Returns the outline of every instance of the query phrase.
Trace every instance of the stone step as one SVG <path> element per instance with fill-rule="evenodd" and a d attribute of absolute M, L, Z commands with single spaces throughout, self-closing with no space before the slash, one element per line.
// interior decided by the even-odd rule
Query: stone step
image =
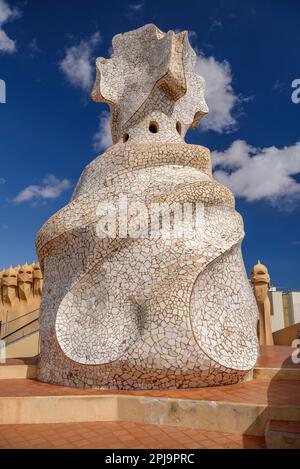
<path fill-rule="evenodd" d="M 265 437 L 266 447 L 269 449 L 300 449 L 300 421 L 290 421 L 270 420 L 266 426 Z"/>
<path fill-rule="evenodd" d="M 32 358 L 26 359 L 7 359 L 5 363 L 0 363 L 0 380 L 15 379 L 35 378 L 37 373 L 36 359 Z"/>
<path fill-rule="evenodd" d="M 0 364 L 0 379 L 14 379 L 35 378 L 37 373 L 36 366 L 34 362 L 30 363 L 26 363 L 26 358 L 24 363 L 24 360 L 20 359 L 10 359 L 4 364 Z M 300 381 L 300 368 L 268 368 L 258 367 L 253 370 L 253 374 L 248 378 L 267 380 L 293 380 Z"/>
<path fill-rule="evenodd" d="M 300 420 L 300 397 L 298 381 L 276 381 L 272 383 L 262 380 L 254 380 L 234 385 L 210 388 L 155 391 L 117 391 L 71 388 L 47 384 L 30 379 L 0 380 L 0 424 L 29 424 L 107 421 L 128 421 L 146 424 L 179 426 L 189 428 L 198 428 L 207 430 L 259 436 L 264 436 L 268 420 Z"/>
<path fill-rule="evenodd" d="M 294 363 L 292 358 L 295 350 L 294 348 L 287 346 L 261 346 L 258 362 L 253 372 L 253 378 L 273 381 L 274 380 L 291 380 L 300 381 L 300 364 Z"/>
<path fill-rule="evenodd" d="M 7 363 L 4 367 L 2 363 L 0 366 L 0 379 L 13 379 L 36 378 L 36 364 L 15 363 L 17 364 Z M 286 368 L 282 369 L 274 368 L 260 368 L 258 367 L 253 370 L 253 379 L 274 380 L 272 379 L 281 380 L 295 380 L 300 381 L 300 369 L 290 369 Z"/>
<path fill-rule="evenodd" d="M 270 368 L 256 367 L 253 371 L 253 379 L 274 380 L 293 380 L 300 381 L 300 365 L 299 368 Z"/>

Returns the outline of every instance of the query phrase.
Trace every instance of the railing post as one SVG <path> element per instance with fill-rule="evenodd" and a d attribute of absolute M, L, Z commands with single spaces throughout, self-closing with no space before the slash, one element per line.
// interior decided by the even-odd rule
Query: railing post
<path fill-rule="evenodd" d="M 0 341 L 0 363 L 6 363 L 6 345 L 5 341 L 1 340 Z"/>
<path fill-rule="evenodd" d="M 6 310 L 6 318 L 5 331 L 5 335 L 7 335 L 8 331 L 8 310 Z"/>
<path fill-rule="evenodd" d="M 38 337 L 38 351 L 37 355 L 39 355 L 40 351 L 41 334 L 40 324 L 39 322 L 39 327 L 38 332 L 39 336 Z"/>

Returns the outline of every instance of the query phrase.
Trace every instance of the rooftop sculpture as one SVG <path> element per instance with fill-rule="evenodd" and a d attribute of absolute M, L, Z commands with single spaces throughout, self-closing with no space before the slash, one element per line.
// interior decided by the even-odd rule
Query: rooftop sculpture
<path fill-rule="evenodd" d="M 202 116 L 209 111 L 204 99 L 204 79 L 194 72 L 196 56 L 189 43 L 187 32 L 175 34 L 172 30 L 165 34 L 154 25 L 150 24 L 128 33 L 116 35 L 113 39 L 113 53 L 110 59 L 98 58 L 96 62 L 96 80 L 92 93 L 92 97 L 95 101 L 109 103 L 112 115 L 111 124 L 113 143 L 117 143 L 128 135 L 129 129 L 131 142 L 142 143 L 153 143 L 153 136 L 149 135 L 148 128 L 148 117 L 159 120 L 160 124 L 158 142 L 168 142 L 172 143 L 181 142 L 188 128 L 197 126 Z M 181 123 L 181 132 L 174 132 L 177 122 Z"/>
<path fill-rule="evenodd" d="M 28 266 L 27 261 L 23 266 L 11 267 L 0 271 L 0 320 L 3 324 L 6 321 L 12 321 L 22 315 L 39 308 L 40 304 L 43 280 L 42 272 L 38 263 L 33 263 Z"/>
<path fill-rule="evenodd" d="M 114 37 L 112 57 L 108 59 L 97 58 L 97 75 L 92 94 L 94 100 L 107 102 L 110 106 L 113 146 L 87 166 L 82 174 L 69 204 L 52 217 L 39 231 L 36 242 L 37 249 L 44 276 L 43 298 L 41 312 L 41 349 L 38 374 L 39 380 L 65 385 L 120 389 L 138 389 L 193 387 L 233 383 L 242 379 L 256 363 L 258 347 L 256 329 L 258 313 L 255 299 L 247 278 L 239 246 L 244 235 L 242 218 L 235 210 L 233 193 L 212 178 L 210 151 L 202 146 L 185 144 L 184 137 L 189 127 L 196 127 L 208 110 L 204 97 L 204 80 L 194 72 L 196 56 L 189 43 L 187 33 L 162 32 L 152 24 Z M 163 218 L 167 214 L 174 225 L 176 219 L 185 236 L 167 236 L 163 226 Z M 158 205 L 161 210 L 154 234 L 150 227 L 154 219 L 153 211 Z M 191 209 L 186 219 L 175 216 L 179 205 Z"/>
<path fill-rule="evenodd" d="M 260 345 L 274 345 L 273 337 L 272 333 L 271 316 L 271 308 L 270 301 L 268 295 L 270 280 L 270 278 L 267 267 L 259 261 L 253 268 L 251 274 L 251 281 L 253 285 L 254 293 L 257 302 L 259 313 L 258 333 Z"/>

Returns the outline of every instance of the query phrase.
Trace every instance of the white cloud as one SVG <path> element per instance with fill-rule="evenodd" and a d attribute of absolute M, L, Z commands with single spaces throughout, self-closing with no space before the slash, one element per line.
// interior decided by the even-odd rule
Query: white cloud
<path fill-rule="evenodd" d="M 212 22 L 212 23 L 209 29 L 209 32 L 213 32 L 218 30 L 222 30 L 223 29 L 223 25 L 222 21 L 215 19 Z"/>
<path fill-rule="evenodd" d="M 40 185 L 32 185 L 28 186 L 19 192 L 19 193 L 13 200 L 14 202 L 19 203 L 32 201 L 35 202 L 43 200 L 54 199 L 59 197 L 65 190 L 69 189 L 72 185 L 70 180 L 66 179 L 60 179 L 53 175 L 50 175 L 45 177 Z"/>
<path fill-rule="evenodd" d="M 273 91 L 277 91 L 277 92 L 281 93 L 285 91 L 286 85 L 285 83 L 277 79 L 278 80 L 275 80 L 272 87 Z"/>
<path fill-rule="evenodd" d="M 93 56 L 95 48 L 101 40 L 100 32 L 96 32 L 90 37 L 82 41 L 77 45 L 72 46 L 66 49 L 64 58 L 59 64 L 60 68 L 65 75 L 67 79 L 72 85 L 80 87 L 85 91 L 90 91 L 92 84 L 95 66 L 93 62 L 94 57 Z"/>
<path fill-rule="evenodd" d="M 144 1 L 139 1 L 141 2 L 132 3 L 126 6 L 125 16 L 130 19 L 132 20 L 135 19 L 135 20 L 142 15 L 144 8 L 145 4 Z"/>
<path fill-rule="evenodd" d="M 219 133 L 226 133 L 235 130 L 237 122 L 233 114 L 233 112 L 240 99 L 235 93 L 232 86 L 232 75 L 230 65 L 228 61 L 219 62 L 212 56 L 206 57 L 201 53 L 197 56 L 196 68 L 196 72 L 204 78 L 206 82 L 205 92 L 205 96 L 209 109 L 209 113 L 201 122 L 201 128 L 204 130 L 213 130 Z"/>
<path fill-rule="evenodd" d="M 214 151 L 212 154 L 213 158 L 214 173 L 214 177 L 222 183 L 232 189 L 236 196 L 243 197 L 249 202 L 261 200 L 266 200 L 283 209 L 293 209 L 300 198 L 300 184 L 294 177 L 300 173 L 300 141 L 293 145 L 280 148 L 274 146 L 263 148 L 252 147 L 243 140 L 236 140 L 228 149 L 223 152 Z"/>
<path fill-rule="evenodd" d="M 30 56 L 31 58 L 35 56 L 36 55 L 41 52 L 41 51 L 38 45 L 37 40 L 36 38 L 32 38 L 28 45 L 28 47 L 30 51 Z"/>
<path fill-rule="evenodd" d="M 11 8 L 9 4 L 4 0 L 0 0 L 0 52 L 8 53 L 12 53 L 16 51 L 16 45 L 15 41 L 10 38 L 3 29 L 3 25 L 9 21 L 12 21 L 20 16 L 20 11 L 16 8 Z"/>
<path fill-rule="evenodd" d="M 7 183 L 6 182 L 5 178 L 0 177 L 0 185 L 3 184 Z"/>
<path fill-rule="evenodd" d="M 14 41 L 7 36 L 7 35 L 0 26 L 0 51 L 8 53 L 12 53 L 15 52 L 16 48 L 15 41 Z"/>
<path fill-rule="evenodd" d="M 93 146 L 95 150 L 100 151 L 106 150 L 106 149 L 112 145 L 111 131 L 110 122 L 110 114 L 108 111 L 104 111 L 100 114 L 99 121 L 99 127 L 93 138 Z"/>
<path fill-rule="evenodd" d="M 195 46 L 193 44 L 197 41 L 198 37 L 197 32 L 193 30 L 189 30 L 188 33 L 189 42 L 190 42 L 193 47 Z M 178 29 L 177 31 L 175 28 L 175 32 L 180 32 L 182 31 Z M 197 47 L 196 45 L 195 47 Z"/>
<path fill-rule="evenodd" d="M 134 11 L 138 11 L 142 9 L 144 5 L 144 3 L 142 2 L 140 3 L 135 4 L 131 4 L 130 3 L 129 8 Z"/>

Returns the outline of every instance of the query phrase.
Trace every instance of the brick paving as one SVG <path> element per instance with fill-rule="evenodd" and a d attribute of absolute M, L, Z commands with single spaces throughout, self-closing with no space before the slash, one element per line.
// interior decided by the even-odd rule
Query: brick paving
<path fill-rule="evenodd" d="M 15 425 L 0 425 L 0 449 L 91 449 L 95 448 L 120 449 L 239 449 L 246 448 L 261 449 L 265 447 L 264 437 L 245 436 L 219 432 L 168 426 L 147 425 L 130 422 L 85 422 L 81 423 L 47 424 Z"/>
<path fill-rule="evenodd" d="M 125 422 L 93 422 L 50 424 L 8 425 L 0 425 L 0 448 L 92 448 L 125 449 L 143 448 L 147 449 L 196 448 L 264 448 L 264 438 L 196 429 Z M 74 388 L 45 384 L 31 379 L 0 380 L 0 397 L 46 396 L 103 395 L 108 394 L 183 399 L 204 400 L 269 405 L 300 405 L 300 381 L 268 380 L 253 380 L 233 385 L 207 388 L 167 390 L 135 391 L 116 391 Z M 257 366 L 264 368 L 296 368 L 300 370 L 300 365 L 293 365 L 290 359 L 291 347 L 261 347 L 261 354 Z M 8 360 L 7 365 L 12 364 L 35 363 L 35 358 Z"/>
<path fill-rule="evenodd" d="M 183 389 L 172 390 L 130 391 L 117 391 L 73 388 L 53 385 L 39 382 L 31 379 L 6 379 L 0 381 L 0 397 L 49 396 L 94 395 L 123 395 L 153 397 L 201 400 L 212 400 L 222 402 L 249 403 L 267 405 L 300 405 L 300 381 L 268 380 L 253 380 L 233 385 L 205 388 Z"/>
<path fill-rule="evenodd" d="M 24 379 L 19 380 L 0 380 L 0 397 L 5 397 L 14 396 L 18 397 L 29 396 L 87 395 L 122 394 L 137 396 L 160 397 L 182 399 L 209 400 L 234 402 L 241 403 L 249 403 L 275 405 L 279 404 L 300 405 L 300 381 L 285 381 L 253 380 L 233 385 L 216 387 L 188 389 L 142 391 L 144 390 L 129 391 L 125 390 L 119 391 L 73 388 L 46 384 L 34 380 Z M 257 366 L 264 368 L 294 368 L 298 369 L 300 374 L 300 364 L 297 365 L 292 363 L 290 358 L 293 348 L 285 346 L 261 346 L 261 354 Z M 12 364 L 35 363 L 36 357 L 32 358 L 18 359 L 8 359 L 6 365 Z"/>
<path fill-rule="evenodd" d="M 256 366 L 263 368 L 288 368 L 299 369 L 300 373 L 300 364 L 294 364 L 291 359 L 292 351 L 296 350 L 291 347 L 287 346 L 261 346 L 260 348 L 261 352 Z"/>
<path fill-rule="evenodd" d="M 300 439 L 300 422 L 296 421 L 287 421 L 281 420 L 283 421 L 275 420 L 271 420 L 269 426 L 269 430 L 281 432 L 294 433 L 298 433 Z"/>

